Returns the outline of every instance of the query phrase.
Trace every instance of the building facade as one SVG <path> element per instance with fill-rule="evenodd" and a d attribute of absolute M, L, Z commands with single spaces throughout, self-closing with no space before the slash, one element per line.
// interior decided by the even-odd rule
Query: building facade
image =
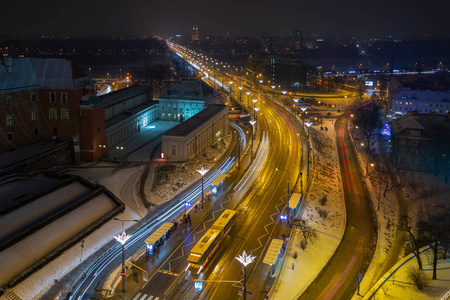
<path fill-rule="evenodd" d="M 27 145 L 39 142 L 57 142 L 69 140 L 74 142 L 75 161 L 79 161 L 80 116 L 80 104 L 83 96 L 94 94 L 93 82 L 77 67 L 70 60 L 64 59 L 30 58 L 12 58 L 6 55 L 0 67 L 0 151 L 12 150 Z"/>
<path fill-rule="evenodd" d="M 201 80 L 199 79 L 182 79 L 170 88 L 162 95 L 158 97 L 159 103 L 159 110 L 160 112 L 159 119 L 167 121 L 178 121 L 183 122 L 203 110 L 207 105 L 214 104 L 221 104 L 221 94 Z"/>
<path fill-rule="evenodd" d="M 450 110 L 450 92 L 428 91 L 405 89 L 393 95 L 391 99 L 391 105 L 392 115 L 397 116 L 401 116 L 410 111 L 416 111 L 422 114 L 434 113 L 442 115 L 446 115 Z"/>
<path fill-rule="evenodd" d="M 195 158 L 202 154 L 205 150 L 216 142 L 221 140 L 228 132 L 229 121 L 228 114 L 228 106 L 213 104 L 208 106 L 199 113 L 165 133 L 162 137 L 162 151 L 164 158 L 170 161 L 183 161 Z"/>
<path fill-rule="evenodd" d="M 392 145 L 393 163 L 396 168 L 416 171 L 431 172 L 439 173 L 440 171 L 449 172 L 448 158 L 450 154 L 450 114 L 444 115 L 439 115 L 434 113 L 428 114 L 420 114 L 416 111 L 412 111 L 396 119 L 391 122 L 391 133 Z"/>

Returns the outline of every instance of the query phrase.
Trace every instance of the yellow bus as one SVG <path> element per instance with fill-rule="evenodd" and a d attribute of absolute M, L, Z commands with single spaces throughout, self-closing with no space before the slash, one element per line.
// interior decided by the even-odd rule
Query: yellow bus
<path fill-rule="evenodd" d="M 218 248 L 224 236 L 228 234 L 237 217 L 237 212 L 234 210 L 230 210 L 226 209 L 210 228 L 202 237 L 192 249 L 189 255 L 187 260 L 191 267 L 198 269 L 197 275 L 204 268 L 210 259 L 214 254 Z"/>

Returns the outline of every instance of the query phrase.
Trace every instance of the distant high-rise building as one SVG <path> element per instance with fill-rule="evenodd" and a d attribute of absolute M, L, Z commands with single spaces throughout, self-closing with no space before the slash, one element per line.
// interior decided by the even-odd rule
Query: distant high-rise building
<path fill-rule="evenodd" d="M 292 52 L 296 52 L 302 50 L 304 47 L 305 46 L 301 31 L 297 30 L 295 30 L 292 38 L 290 42 L 290 47 Z"/>
<path fill-rule="evenodd" d="M 197 25 L 193 25 L 192 40 L 193 41 L 197 41 L 199 40 L 198 27 Z"/>

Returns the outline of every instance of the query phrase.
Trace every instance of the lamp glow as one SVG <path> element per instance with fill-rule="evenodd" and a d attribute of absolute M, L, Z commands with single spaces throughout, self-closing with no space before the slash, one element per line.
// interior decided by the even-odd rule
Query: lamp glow
<path fill-rule="evenodd" d="M 122 233 L 116 236 L 113 237 L 117 240 L 117 241 L 123 245 L 124 245 L 127 240 L 132 236 L 125 233 L 127 232 L 123 231 Z"/>
<path fill-rule="evenodd" d="M 246 267 L 248 264 L 252 263 L 256 256 L 248 255 L 246 254 L 245 250 L 244 250 L 242 255 L 235 257 L 238 261 Z"/>
<path fill-rule="evenodd" d="M 311 122 L 306 122 L 305 125 L 309 127 L 314 124 Z"/>

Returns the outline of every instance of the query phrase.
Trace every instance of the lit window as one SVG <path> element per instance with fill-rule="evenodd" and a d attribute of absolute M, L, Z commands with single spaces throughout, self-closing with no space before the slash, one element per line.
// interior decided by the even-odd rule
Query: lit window
<path fill-rule="evenodd" d="M 52 120 L 57 120 L 57 113 L 56 109 L 51 108 L 49 111 L 49 119 Z"/>
<path fill-rule="evenodd" d="M 38 120 L 38 111 L 36 110 L 32 110 L 31 113 L 31 120 L 34 121 Z"/>
<path fill-rule="evenodd" d="M 61 120 L 69 120 L 69 111 L 66 109 L 62 109 L 61 112 Z"/>
<path fill-rule="evenodd" d="M 14 124 L 14 115 L 12 114 L 8 114 L 10 115 L 6 115 L 6 126 L 9 127 L 13 126 Z"/>

